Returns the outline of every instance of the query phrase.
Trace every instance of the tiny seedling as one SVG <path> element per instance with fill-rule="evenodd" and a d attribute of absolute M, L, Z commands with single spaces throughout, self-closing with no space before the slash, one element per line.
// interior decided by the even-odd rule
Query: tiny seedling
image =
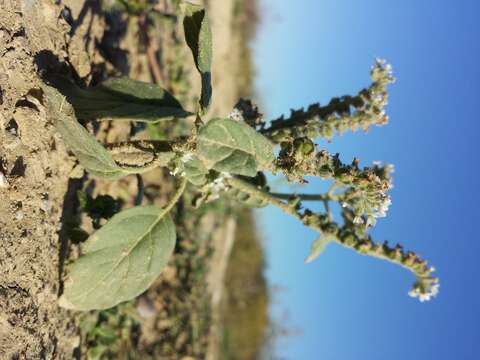
<path fill-rule="evenodd" d="M 158 276 L 167 263 L 175 248 L 176 232 L 170 213 L 188 185 L 197 195 L 193 205 L 198 206 L 224 195 L 251 207 L 276 206 L 319 234 L 305 262 L 311 262 L 331 243 L 337 243 L 359 253 L 393 262 L 413 272 L 416 278 L 410 295 L 426 301 L 438 292 L 438 279 L 431 276 L 434 269 L 412 251 L 404 251 L 401 245 L 391 246 L 374 242 L 369 234 L 377 219 L 385 216 L 390 204 L 389 190 L 392 186 L 392 166 L 375 163 L 369 167 L 361 168 L 357 159 L 348 165 L 313 142 L 318 138 L 329 139 L 348 130 L 367 129 L 374 125 L 384 125 L 389 120 L 384 110 L 387 103 L 387 86 L 394 81 L 389 64 L 377 59 L 371 70 L 372 84 L 355 95 L 332 99 L 328 105 L 312 104 L 305 110 L 292 111 L 291 115 L 266 123 L 250 101 L 241 101 L 228 117 L 206 120 L 206 116 L 212 96 L 211 76 L 212 46 L 211 30 L 205 9 L 196 5 L 184 4 L 184 27 L 186 42 L 192 53 L 202 83 L 198 109 L 193 113 L 185 110 L 177 99 L 159 86 L 124 78 L 112 78 L 95 87 L 83 89 L 60 77 L 42 86 L 48 100 L 49 113 L 68 148 L 76 157 L 83 168 L 93 176 L 113 180 L 132 174 L 140 174 L 156 167 L 166 167 L 178 181 L 176 190 L 165 207 L 137 206 L 117 213 L 87 239 L 82 248 L 82 255 L 68 267 L 64 292 L 60 300 L 61 307 L 79 310 L 106 309 L 133 298 L 145 291 Z M 190 117 L 196 116 L 190 136 L 166 141 L 131 141 L 103 146 L 78 122 L 77 118 L 145 122 L 150 123 Z M 306 177 L 315 177 L 332 182 L 330 190 L 323 194 L 271 193 L 264 173 L 284 176 L 288 182 L 306 184 Z M 306 201 L 320 201 L 326 210 L 315 213 L 304 206 Z M 333 202 L 340 205 L 341 223 L 334 220 Z"/>

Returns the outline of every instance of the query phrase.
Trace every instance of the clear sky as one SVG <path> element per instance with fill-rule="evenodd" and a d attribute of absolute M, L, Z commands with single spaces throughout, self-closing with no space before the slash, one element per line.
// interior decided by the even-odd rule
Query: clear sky
<path fill-rule="evenodd" d="M 269 208 L 260 212 L 261 230 L 265 234 L 268 266 L 267 276 L 271 286 L 280 286 L 283 290 L 276 294 L 272 315 L 279 319 L 285 310 L 289 315 L 285 326 L 301 329 L 302 335 L 280 339 L 275 345 L 276 359 L 303 360 L 374 360 L 417 359 L 480 360 L 480 235 L 479 187 L 480 121 L 478 117 L 480 68 L 480 0 L 410 0 L 261 0 L 261 29 L 254 46 L 258 75 L 256 85 L 265 115 L 271 118 L 316 101 L 325 103 L 333 96 L 354 93 L 370 83 L 369 71 L 375 57 L 386 58 L 393 66 L 398 82 L 391 87 L 389 107 L 390 125 L 370 129 L 369 133 L 349 133 L 331 143 L 317 142 L 332 152 L 340 152 L 345 163 L 357 155 L 366 166 L 376 159 L 395 164 L 395 187 L 391 192 L 393 202 L 387 218 L 380 220 L 373 233 L 377 241 L 399 242 L 428 259 L 438 270 L 441 283 L 439 296 L 426 304 L 406 295 L 414 279 L 411 273 L 392 264 L 361 256 L 333 244 L 312 265 L 303 263 L 316 234 L 276 210 Z"/>

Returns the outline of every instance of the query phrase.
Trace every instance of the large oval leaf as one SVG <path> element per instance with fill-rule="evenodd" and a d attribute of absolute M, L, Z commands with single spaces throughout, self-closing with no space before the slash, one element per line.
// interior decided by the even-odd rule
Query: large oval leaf
<path fill-rule="evenodd" d="M 53 119 L 56 128 L 62 137 L 68 149 L 73 152 L 84 169 L 94 176 L 109 179 L 116 179 L 134 173 L 142 173 L 158 166 L 165 166 L 173 158 L 174 154 L 167 146 L 160 147 L 159 151 L 147 148 L 140 143 L 131 145 L 118 150 L 117 152 L 112 153 L 108 151 L 82 126 L 78 122 L 75 116 L 73 108 L 59 91 L 47 85 L 42 86 L 48 101 L 47 105 L 50 117 Z M 128 164 L 129 159 L 136 160 L 135 164 Z M 146 158 L 144 162 L 137 161 L 142 159 L 141 154 Z"/>
<path fill-rule="evenodd" d="M 43 84 L 42 88 L 46 95 L 48 100 L 48 110 L 55 124 L 55 127 L 62 137 L 68 149 L 73 152 L 83 167 L 93 175 L 104 178 L 113 179 L 128 175 L 121 167 L 117 165 L 109 152 L 82 126 L 78 122 L 75 116 L 72 106 L 67 102 L 65 97 L 55 89 Z"/>
<path fill-rule="evenodd" d="M 258 171 L 271 169 L 274 161 L 273 146 L 270 141 L 258 133 L 246 123 L 229 119 L 213 119 L 203 126 L 199 131 L 197 153 L 207 168 L 221 172 L 225 172 L 252 177 L 256 175 Z"/>
<path fill-rule="evenodd" d="M 187 3 L 183 6 L 185 15 L 183 23 L 186 42 L 192 52 L 197 69 L 201 75 L 202 83 L 202 90 L 200 102 L 202 109 L 207 109 L 210 103 L 212 94 L 211 77 L 212 53 L 212 37 L 210 25 L 205 9 L 197 5 Z"/>
<path fill-rule="evenodd" d="M 59 303 L 62 307 L 78 310 L 105 309 L 114 306 L 118 303 L 132 299 L 146 290 L 158 276 L 173 252 L 176 240 L 175 226 L 167 211 L 163 209 L 154 207 L 136 207 L 121 212 L 108 221 L 102 228 L 90 236 L 85 245 L 83 255 L 68 268 L 68 277 L 65 283 L 65 289 Z"/>
<path fill-rule="evenodd" d="M 77 117 L 82 118 L 95 118 L 100 120 L 119 119 L 124 119 L 145 122 L 156 122 L 163 119 L 168 119 L 185 117 L 192 114 L 183 109 L 182 105 L 172 95 L 162 88 L 154 84 L 133 80 L 125 77 L 109 79 L 105 81 L 98 86 L 86 89 L 81 89 L 66 78 L 56 77 L 50 81 L 57 87 L 73 106 Z"/>

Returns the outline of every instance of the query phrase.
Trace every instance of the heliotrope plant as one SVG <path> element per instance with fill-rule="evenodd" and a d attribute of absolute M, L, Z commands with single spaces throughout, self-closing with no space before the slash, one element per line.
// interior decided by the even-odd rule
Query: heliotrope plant
<path fill-rule="evenodd" d="M 390 261 L 409 269 L 417 278 L 409 295 L 427 300 L 438 292 L 438 279 L 432 276 L 434 269 L 412 251 L 406 251 L 399 245 L 391 246 L 374 242 L 369 234 L 377 219 L 385 216 L 391 201 L 388 192 L 392 187 L 393 166 L 376 163 L 363 169 L 355 158 L 350 164 L 342 163 L 338 154 L 334 155 L 316 146 L 314 138 L 329 139 L 348 130 L 367 129 L 373 125 L 384 125 L 389 120 L 384 110 L 387 103 L 387 86 L 394 81 L 389 64 L 377 59 L 371 70 L 372 85 L 355 95 L 332 99 L 327 106 L 312 105 L 306 110 L 293 111 L 289 117 L 265 122 L 250 101 L 241 101 L 228 117 L 205 120 L 212 94 L 211 79 L 212 43 L 209 21 L 204 8 L 186 3 L 184 7 L 184 26 L 186 42 L 191 50 L 202 81 L 202 86 L 198 108 L 195 113 L 186 111 L 172 95 L 158 86 L 125 78 L 110 79 L 95 87 L 83 89 L 59 76 L 42 86 L 48 100 L 49 112 L 69 150 L 76 156 L 81 166 L 93 176 L 113 180 L 132 174 L 139 174 L 157 167 L 166 167 L 178 180 L 177 188 L 167 205 L 162 208 L 151 206 L 137 206 L 117 213 L 102 227 L 93 233 L 82 246 L 82 255 L 68 267 L 64 291 L 60 301 L 60 306 L 78 310 L 105 309 L 133 298 L 145 291 L 159 275 L 173 253 L 176 240 L 175 225 L 169 213 L 189 185 L 196 194 L 193 206 L 198 206 L 224 195 L 251 207 L 275 206 L 319 233 L 305 262 L 313 261 L 329 243 L 335 242 L 362 254 Z M 152 122 L 186 118 L 196 116 L 191 135 L 169 141 L 131 141 L 103 146 L 78 122 L 76 118 Z M 320 194 L 284 194 L 271 192 L 264 173 L 283 175 L 290 183 L 306 183 L 305 177 L 319 177 L 332 183 L 330 191 Z M 314 212 L 303 206 L 306 201 L 321 201 L 324 205 L 324 212 Z M 342 222 L 334 221 L 331 203 L 340 203 Z"/>

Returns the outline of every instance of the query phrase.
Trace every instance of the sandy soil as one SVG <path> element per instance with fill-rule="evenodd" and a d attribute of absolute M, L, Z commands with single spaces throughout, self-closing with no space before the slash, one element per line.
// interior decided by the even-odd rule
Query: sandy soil
<path fill-rule="evenodd" d="M 57 306 L 67 249 L 67 221 L 76 205 L 74 192 L 81 185 L 79 180 L 69 179 L 74 165 L 74 159 L 69 157 L 46 112 L 43 97 L 36 74 L 38 70 L 55 68 L 60 63 L 67 63 L 85 83 L 104 71 L 105 63 L 96 45 L 102 41 L 107 27 L 103 18 L 97 15 L 98 1 L 6 0 L 0 3 L 0 359 L 69 359 L 78 357 L 79 336 L 77 322 L 73 315 Z M 234 0 L 209 0 L 209 6 L 213 29 L 215 50 L 213 75 L 214 95 L 212 113 L 224 116 L 230 112 L 237 99 L 231 85 L 234 81 L 235 55 L 231 45 L 231 19 Z M 214 253 L 209 281 L 213 304 L 220 302 L 225 263 L 232 245 L 234 223 L 228 222 L 227 230 L 221 229 L 214 237 Z M 148 80 L 137 64 L 145 64 L 145 58 L 140 56 L 132 60 L 131 76 Z M 104 138 L 110 140 L 116 136 L 105 131 Z M 191 71 L 192 82 L 198 81 L 198 76 Z M 114 64 L 118 69 L 122 64 Z"/>
<path fill-rule="evenodd" d="M 65 0 L 61 6 L 47 0 L 7 1 L 0 4 L 0 329 L 0 359 L 71 359 L 79 342 L 76 326 L 70 315 L 57 306 L 57 298 L 60 288 L 62 240 L 64 240 L 61 217 L 67 215 L 70 204 L 62 201 L 71 198 L 66 189 L 73 162 L 68 156 L 45 111 L 44 101 L 36 73 L 38 69 L 55 66 L 46 56 L 35 56 L 41 51 L 48 51 L 61 62 L 68 60 L 82 77 L 89 74 L 96 55 L 93 45 L 97 30 L 101 30 L 101 24 L 94 23 L 91 11 L 85 11 L 81 17 L 82 2 Z M 83 17 L 73 29 L 60 15 L 69 5 L 71 16 L 76 19 Z"/>

